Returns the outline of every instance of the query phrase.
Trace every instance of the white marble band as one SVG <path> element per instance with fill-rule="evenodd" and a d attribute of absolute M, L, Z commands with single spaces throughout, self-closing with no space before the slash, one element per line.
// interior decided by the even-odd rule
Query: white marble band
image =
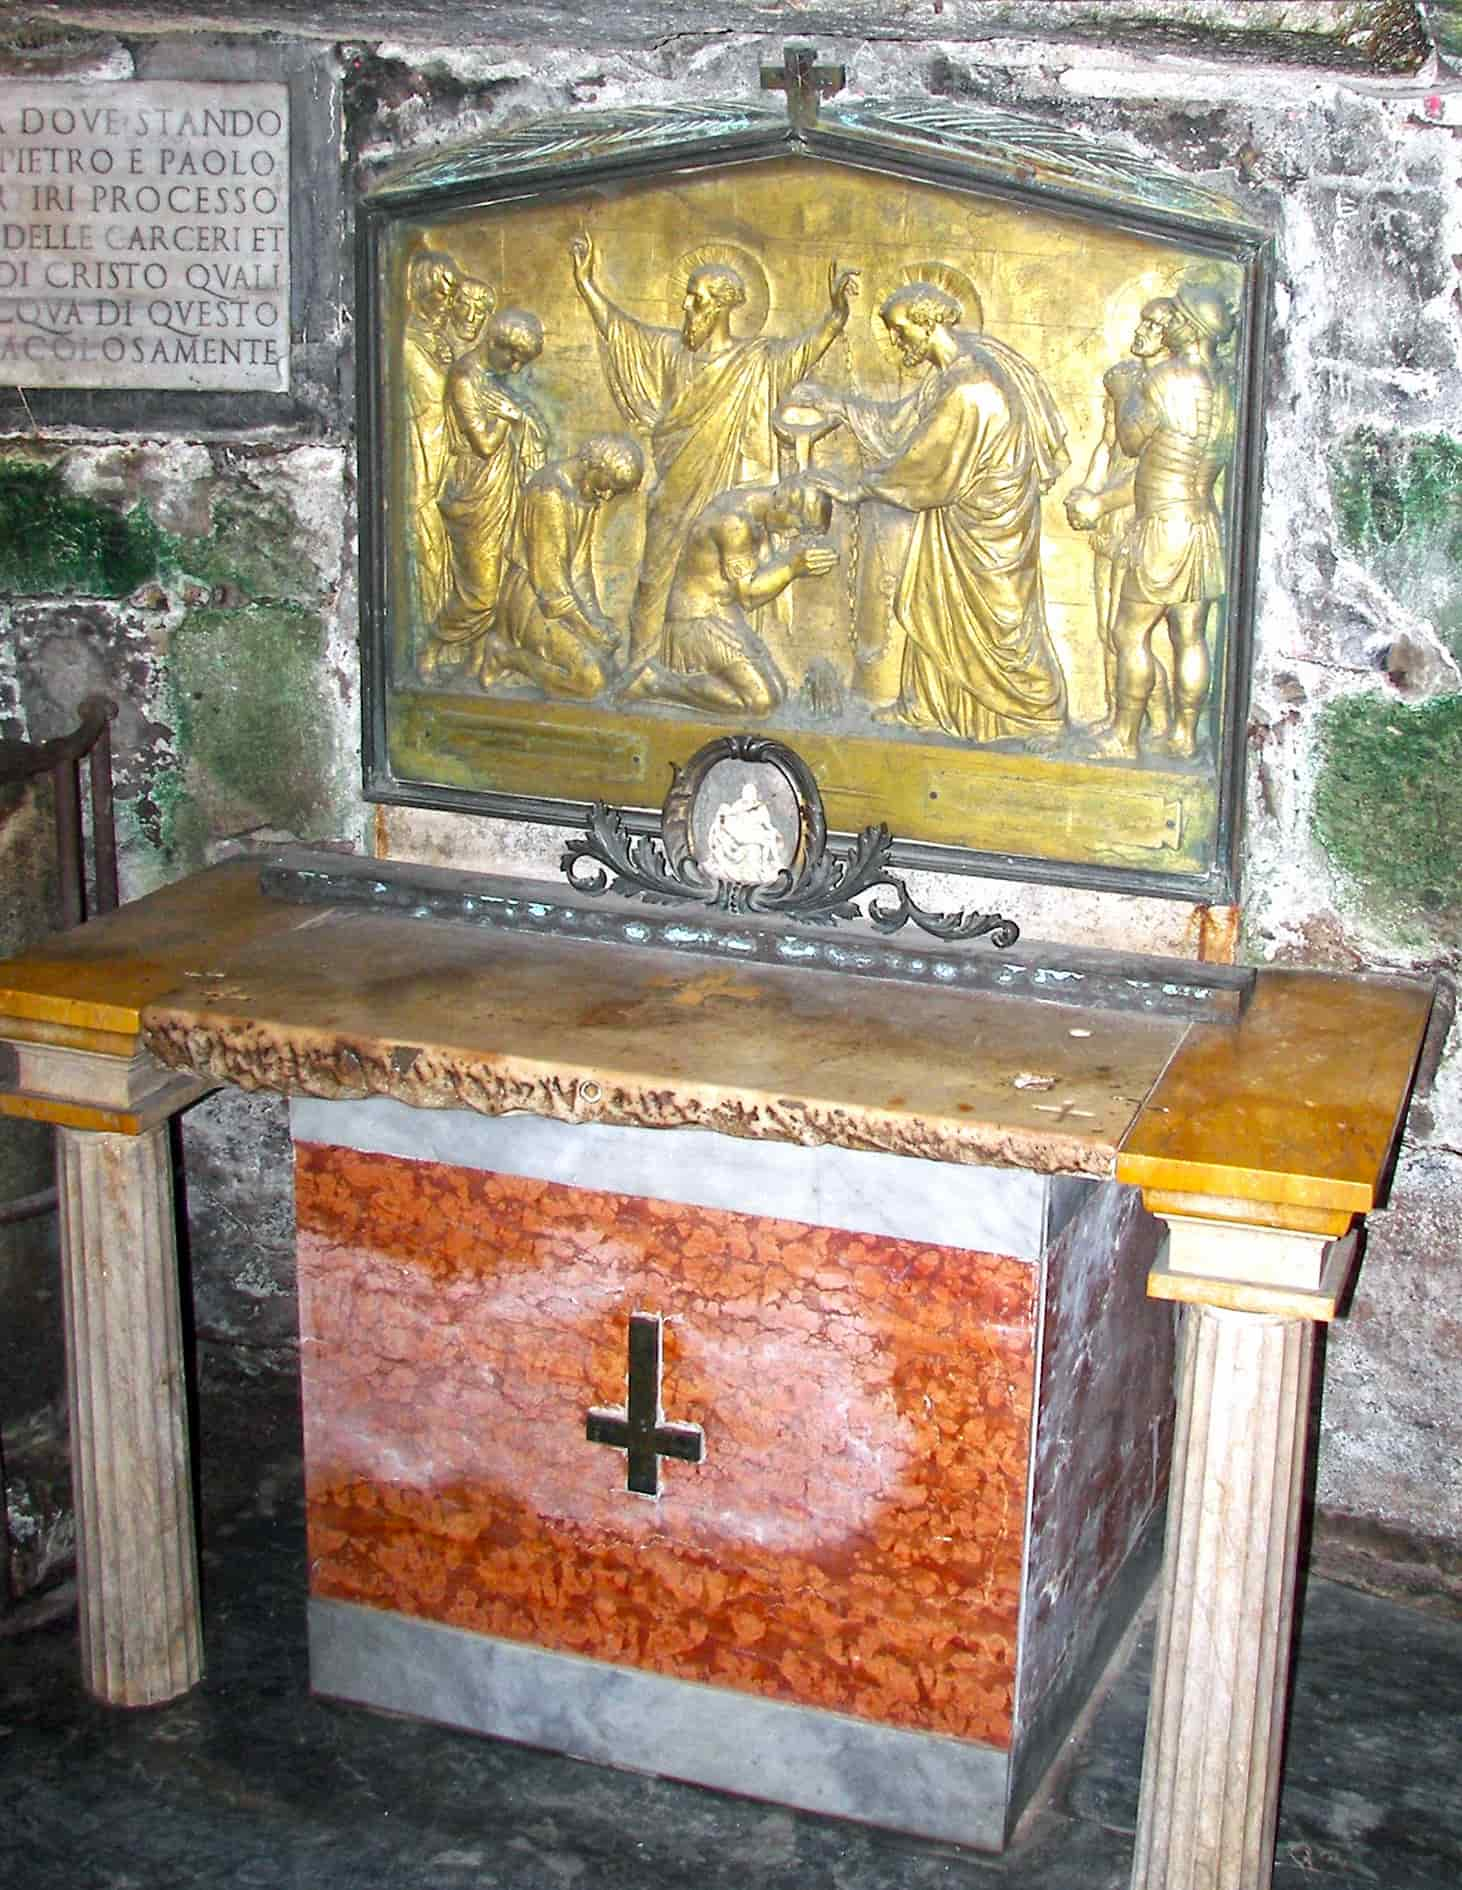
<path fill-rule="evenodd" d="M 322 1695 L 505 1738 L 578 1758 L 691 1782 L 806 1810 L 989 1850 L 1004 1842 L 1008 1760 L 1002 1751 L 944 1736 L 896 1729 L 824 1710 L 792 1705 L 561 1653 L 347 1603 L 312 1598 L 308 1608 L 312 1688 Z"/>
<path fill-rule="evenodd" d="M 470 1111 L 417 1110 L 384 1097 L 343 1103 L 296 1097 L 290 1104 L 294 1139 L 534 1178 L 627 1195 L 792 1220 L 805 1224 L 952 1246 L 1034 1261 L 1094 1184 L 1077 1178 L 921 1161 L 879 1152 L 740 1140 L 697 1129 L 661 1130 L 589 1123 L 568 1123 L 525 1114 L 486 1116 Z"/>

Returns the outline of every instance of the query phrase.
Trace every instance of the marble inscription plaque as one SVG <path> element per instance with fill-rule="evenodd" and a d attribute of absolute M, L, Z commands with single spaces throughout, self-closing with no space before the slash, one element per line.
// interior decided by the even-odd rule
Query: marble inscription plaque
<path fill-rule="evenodd" d="M 91 84 L 44 83 L 9 85 L 0 101 L 0 378 L 30 388 L 71 387 L 282 392 L 289 386 L 289 105 L 284 84 L 160 83 Z"/>

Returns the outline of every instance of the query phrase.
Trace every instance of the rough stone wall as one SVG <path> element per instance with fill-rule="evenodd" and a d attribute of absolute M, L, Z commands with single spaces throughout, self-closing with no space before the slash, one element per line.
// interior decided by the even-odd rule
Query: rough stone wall
<path fill-rule="evenodd" d="M 1434 971 L 1444 981 L 1443 1025 L 1348 1320 L 1331 1333 L 1317 1488 L 1322 1542 L 1357 1568 L 1406 1537 L 1429 1541 L 1430 1576 L 1455 1574 L 1462 1556 L 1462 1483 L 1454 1428 L 1462 1387 L 1456 1314 L 1462 1278 L 1462 1030 L 1444 1036 L 1462 931 L 1462 376 L 1456 260 L 1462 253 L 1462 89 L 1423 44 L 1387 61 L 1252 33 L 1195 31 L 1199 6 L 1110 9 L 1042 9 L 933 0 L 920 5 L 766 8 L 628 7 L 590 23 L 573 5 L 417 6 L 385 25 L 367 6 L 349 29 L 316 9 L 307 27 L 285 7 L 257 11 L 248 26 L 281 30 L 273 55 L 310 72 L 316 174 L 341 193 L 340 254 L 312 280 L 314 304 L 347 278 L 349 196 L 403 152 L 550 111 L 746 94 L 790 27 L 846 66 L 853 93 L 991 99 L 1118 141 L 1233 197 L 1276 232 L 1278 254 L 1249 755 L 1241 955 L 1260 961 Z M 132 893 L 266 835 L 330 838 L 458 863 L 531 868 L 553 858 L 557 836 L 494 824 L 367 810 L 358 798 L 348 306 L 311 306 L 308 409 L 258 425 L 242 398 L 232 419 L 158 396 L 121 420 L 46 397 L 0 403 L 0 730 L 53 734 L 86 689 L 109 687 L 125 701 L 118 746 L 126 889 Z M 268 1349 L 288 1342 L 289 1239 L 275 1106 L 234 1097 L 188 1118 L 194 1269 L 203 1330 Z M 110 8 L 113 34 L 87 34 L 83 8 L 50 6 L 46 29 L 0 53 L 27 76 L 213 71 L 239 47 L 134 4 Z M 1182 951 L 1199 947 L 1202 919 L 1179 902 L 999 889 L 1029 931 Z M 2 525 L 90 519 L 94 532 L 28 530 L 23 550 Z M 59 549 L 95 539 L 92 564 L 68 567 Z M 1272 7 L 1279 24 L 1348 10 Z"/>

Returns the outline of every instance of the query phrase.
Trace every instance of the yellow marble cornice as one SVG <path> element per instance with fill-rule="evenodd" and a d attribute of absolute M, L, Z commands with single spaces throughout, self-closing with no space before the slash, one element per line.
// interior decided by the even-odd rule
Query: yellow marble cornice
<path fill-rule="evenodd" d="M 151 1000 L 189 979 L 201 980 L 216 968 L 208 960 L 251 939 L 298 925 L 305 914 L 260 899 L 257 861 L 238 861 L 189 877 L 78 928 L 58 935 L 0 966 L 0 1037 L 59 1042 L 103 1054 L 133 1054 L 140 1036 L 142 1008 Z"/>
<path fill-rule="evenodd" d="M 1254 1199 L 1150 1188 L 1143 1188 L 1143 1199 L 1148 1211 L 1165 1219 L 1196 1218 L 1211 1222 L 1285 1231 L 1331 1239 L 1341 1238 L 1355 1222 L 1355 1210 L 1320 1208 Z"/>
<path fill-rule="evenodd" d="M 1407 1099 L 1432 1001 L 1430 985 L 1400 979 L 1265 968 L 1246 1012 L 1235 1024 L 1192 1028 L 1121 1142 L 1117 1178 L 1151 1192 L 1149 1205 L 1164 1196 L 1217 1219 L 1240 1219 L 1239 1204 L 1252 1203 L 1252 1222 L 1323 1234 L 1344 1229 L 1313 1217 L 1362 1215 L 1375 1205 Z"/>

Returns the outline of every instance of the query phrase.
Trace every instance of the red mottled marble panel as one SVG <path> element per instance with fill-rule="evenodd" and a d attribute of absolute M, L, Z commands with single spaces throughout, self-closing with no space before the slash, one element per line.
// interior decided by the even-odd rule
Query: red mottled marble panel
<path fill-rule="evenodd" d="M 1015 1260 L 303 1143 L 296 1155 L 312 1592 L 675 1676 L 1006 1747 L 1010 1738 L 1033 1372 L 1034 1267 Z M 585 1442 L 588 1407 L 624 1405 L 629 1314 L 663 1315 L 665 1416 L 705 1427 L 703 1464 L 662 1463 L 658 1500 L 626 1493 L 624 1452 Z"/>

